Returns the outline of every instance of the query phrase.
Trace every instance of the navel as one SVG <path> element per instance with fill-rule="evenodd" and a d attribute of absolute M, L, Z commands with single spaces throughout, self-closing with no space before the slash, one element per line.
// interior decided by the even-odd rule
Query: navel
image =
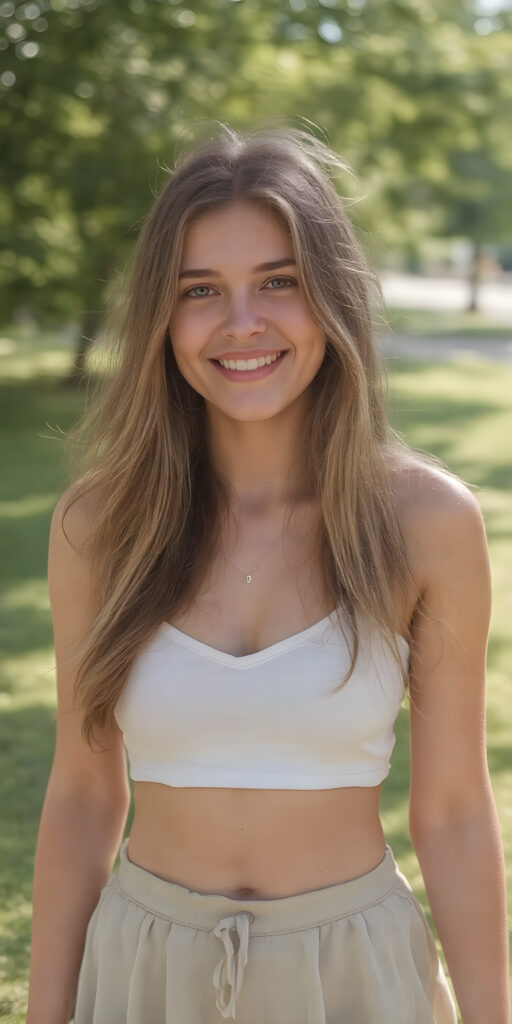
<path fill-rule="evenodd" d="M 244 898 L 249 898 L 253 897 L 256 891 L 254 888 L 248 887 L 241 887 L 236 891 L 237 897 Z"/>

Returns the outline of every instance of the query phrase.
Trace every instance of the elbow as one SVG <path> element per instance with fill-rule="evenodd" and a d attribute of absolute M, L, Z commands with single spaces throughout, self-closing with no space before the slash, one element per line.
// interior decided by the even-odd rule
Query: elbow
<path fill-rule="evenodd" d="M 470 802 L 453 806 L 442 814 L 438 814 L 435 818 L 411 812 L 409 816 L 409 829 L 412 846 L 417 854 L 432 849 L 441 837 L 444 841 L 452 836 L 455 841 L 473 842 L 476 838 L 488 835 L 500 828 L 492 790 L 485 789 L 478 798 Z"/>

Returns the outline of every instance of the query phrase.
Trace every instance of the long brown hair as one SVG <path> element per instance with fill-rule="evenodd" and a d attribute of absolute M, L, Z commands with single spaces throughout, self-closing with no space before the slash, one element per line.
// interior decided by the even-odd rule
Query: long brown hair
<path fill-rule="evenodd" d="M 102 373 L 89 384 L 87 408 L 66 442 L 74 483 L 66 509 L 84 493 L 95 492 L 95 513 L 84 549 L 94 569 L 94 621 L 82 646 L 74 691 L 83 711 L 82 733 L 91 745 L 97 731 L 106 735 L 133 661 L 161 624 L 192 604 L 219 539 L 221 511 L 229 507 L 234 496 L 207 456 L 204 400 L 179 373 L 167 327 L 174 308 L 184 236 L 189 224 L 207 210 L 240 197 L 261 203 L 290 230 L 301 288 L 315 320 L 326 334 L 325 359 L 310 386 L 309 410 L 301 452 L 303 480 L 321 510 L 320 558 L 326 586 L 334 607 L 343 607 L 354 638 L 350 668 L 339 685 L 345 685 L 352 673 L 359 650 L 358 614 L 379 630 L 393 653 L 407 690 L 408 680 L 396 641 L 393 597 L 411 586 L 412 577 L 396 512 L 392 476 L 406 455 L 449 472 L 436 458 L 412 451 L 386 419 L 386 368 L 374 342 L 369 290 L 380 296 L 379 280 L 370 267 L 333 182 L 331 168 L 354 173 L 327 145 L 302 129 L 266 127 L 242 134 L 216 121 L 216 132 L 181 154 L 147 217 L 104 320 Z"/>

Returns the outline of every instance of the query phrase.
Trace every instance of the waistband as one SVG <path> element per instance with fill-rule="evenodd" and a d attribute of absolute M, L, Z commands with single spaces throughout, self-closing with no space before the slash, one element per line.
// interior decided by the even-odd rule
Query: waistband
<path fill-rule="evenodd" d="M 253 919 L 252 935 L 268 935 L 317 926 L 361 910 L 387 897 L 399 882 L 400 873 L 391 848 L 387 843 L 385 854 L 381 862 L 368 872 L 349 880 L 320 889 L 307 891 L 283 898 L 258 900 L 236 899 L 224 895 L 199 893 L 159 877 L 131 861 L 128 856 L 128 837 L 120 847 L 120 863 L 114 874 L 114 881 L 124 893 L 158 916 L 189 926 L 209 930 L 217 924 L 219 918 L 241 912 L 247 912 Z"/>
<path fill-rule="evenodd" d="M 368 872 L 344 882 L 282 898 L 259 900 L 239 900 L 219 894 L 202 894 L 166 880 L 137 865 L 128 858 L 128 837 L 120 847 L 120 862 L 110 881 L 120 892 L 157 916 L 178 924 L 209 931 L 223 942 L 224 952 L 213 973 L 213 983 L 217 992 L 216 1005 L 222 1017 L 236 1020 L 236 1000 L 241 988 L 245 966 L 248 961 L 249 938 L 253 936 L 268 936 L 319 926 L 364 909 L 387 898 L 403 877 L 395 861 L 391 847 L 387 843 L 385 854 L 381 862 Z M 233 944 L 231 931 L 238 935 L 238 950 Z"/>

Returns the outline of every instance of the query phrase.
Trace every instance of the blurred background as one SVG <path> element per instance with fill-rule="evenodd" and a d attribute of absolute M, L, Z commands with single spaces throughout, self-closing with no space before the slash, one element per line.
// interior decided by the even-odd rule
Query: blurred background
<path fill-rule="evenodd" d="M 494 598 L 488 653 L 488 760 L 505 843 L 509 898 L 512 857 L 511 585 L 512 399 L 512 0 L 198 0 L 188 7 L 186 0 L 0 0 L 0 349 L 1 365 L 0 594 L 0 794 L 2 818 L 9 824 L 0 833 L 0 1020 L 22 1022 L 26 1006 L 34 848 L 55 738 L 55 666 L 46 575 L 49 524 L 56 500 L 69 483 L 59 440 L 80 415 L 109 290 L 133 246 L 144 217 L 173 166 L 176 150 L 191 134 L 212 132 L 211 118 L 244 130 L 274 119 L 313 131 L 344 157 L 356 173 L 335 179 L 366 252 L 381 280 L 386 306 L 375 310 L 376 335 L 387 359 L 390 419 L 413 447 L 435 453 L 474 487 L 485 518 L 491 556 Z M 385 832 L 437 935 L 408 831 L 409 732 L 406 708 L 399 714 L 392 772 L 382 787 L 381 811 Z"/>

